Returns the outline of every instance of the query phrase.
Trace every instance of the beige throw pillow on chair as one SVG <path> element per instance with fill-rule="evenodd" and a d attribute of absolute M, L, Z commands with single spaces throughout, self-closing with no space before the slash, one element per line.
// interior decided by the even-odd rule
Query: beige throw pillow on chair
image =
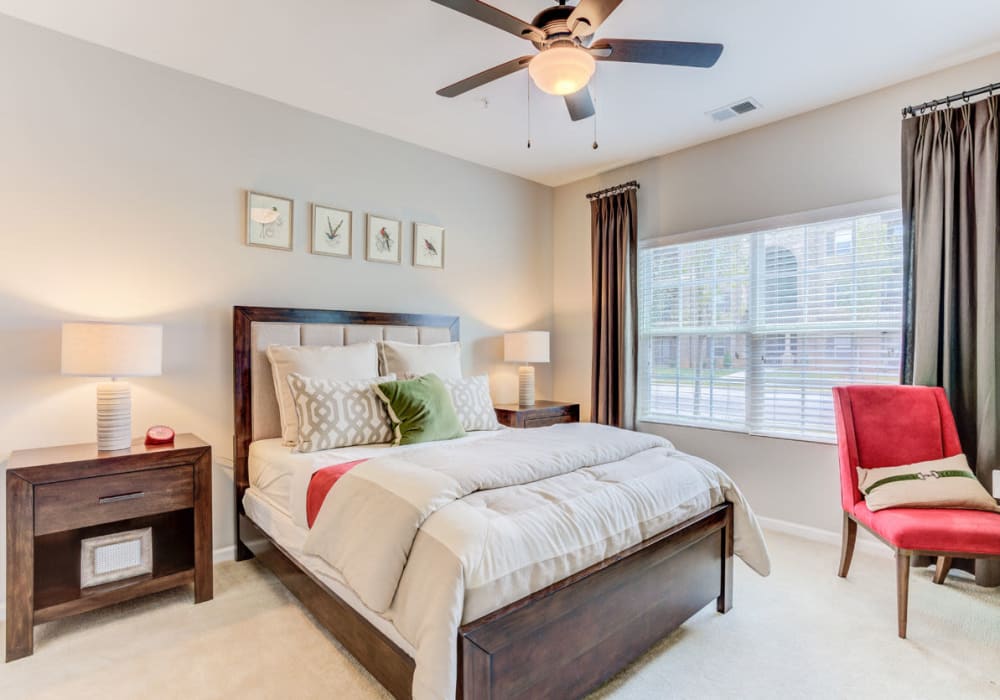
<path fill-rule="evenodd" d="M 949 508 L 1000 511 L 995 500 L 982 485 L 971 470 L 964 453 L 951 457 L 902 466 L 870 469 L 858 468 L 858 488 L 864 496 L 868 507 L 872 512 L 888 508 Z"/>

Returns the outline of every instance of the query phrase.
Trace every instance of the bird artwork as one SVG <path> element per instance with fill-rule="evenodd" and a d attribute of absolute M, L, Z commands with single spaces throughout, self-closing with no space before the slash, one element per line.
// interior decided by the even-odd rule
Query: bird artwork
<path fill-rule="evenodd" d="M 260 235 L 263 238 L 273 238 L 275 234 L 275 230 L 282 226 L 283 220 L 277 206 L 271 206 L 270 208 L 260 207 L 255 207 L 251 209 L 251 219 L 256 223 L 260 224 L 261 228 Z"/>
<path fill-rule="evenodd" d="M 340 238 L 340 229 L 342 226 L 343 220 L 339 221 L 334 227 L 330 218 L 330 217 L 326 217 L 327 223 L 327 230 L 325 234 L 329 242 L 334 243 L 338 242 Z"/>
<path fill-rule="evenodd" d="M 415 224 L 414 231 L 414 247 L 413 254 L 415 266 L 444 269 L 445 248 L 444 228 L 427 224 Z"/>
<path fill-rule="evenodd" d="M 388 253 L 392 251 L 394 243 L 392 238 L 385 227 L 383 226 L 378 233 L 375 242 L 377 250 L 384 253 Z"/>

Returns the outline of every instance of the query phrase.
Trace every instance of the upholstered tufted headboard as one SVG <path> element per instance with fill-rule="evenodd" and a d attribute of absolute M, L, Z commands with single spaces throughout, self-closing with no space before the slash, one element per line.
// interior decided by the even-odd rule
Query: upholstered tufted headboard
<path fill-rule="evenodd" d="M 267 345 L 332 345 L 337 346 L 382 339 L 424 344 L 446 342 L 459 339 L 459 317 L 453 316 L 260 307 L 234 307 L 233 326 L 234 350 L 234 480 L 236 485 L 237 511 L 241 512 L 242 492 L 249 486 L 247 458 L 251 441 L 280 436 L 280 423 L 270 366 L 265 353 Z"/>

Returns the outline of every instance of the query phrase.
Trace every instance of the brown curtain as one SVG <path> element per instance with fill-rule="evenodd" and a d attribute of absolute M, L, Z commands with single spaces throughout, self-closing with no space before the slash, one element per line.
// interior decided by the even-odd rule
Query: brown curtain
<path fill-rule="evenodd" d="M 631 188 L 591 199 L 592 225 L 593 332 L 592 418 L 594 422 L 632 429 L 635 425 L 635 373 L 637 361 L 636 327 L 637 323 L 637 256 L 636 189 Z"/>
<path fill-rule="evenodd" d="M 904 263 L 906 284 L 903 372 L 904 383 L 945 387 L 955 416 L 963 449 L 982 482 L 992 489 L 992 471 L 998 468 L 998 443 L 1000 439 L 997 404 L 1000 375 L 997 368 L 1000 337 L 997 298 L 1000 287 L 998 243 L 1000 236 L 1000 213 L 998 98 L 993 98 L 904 120 L 902 133 L 903 220 L 907 241 Z M 964 562 L 981 585 L 1000 585 L 1000 561 Z"/>

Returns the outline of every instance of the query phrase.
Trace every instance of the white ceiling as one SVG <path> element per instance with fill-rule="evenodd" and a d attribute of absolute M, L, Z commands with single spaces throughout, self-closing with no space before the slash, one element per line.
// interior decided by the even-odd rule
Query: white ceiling
<path fill-rule="evenodd" d="M 774 121 L 1000 50 L 1000 0 L 625 0 L 596 36 L 720 42 L 727 48 L 717 65 L 709 70 L 609 63 L 599 64 L 595 88 L 599 150 L 592 150 L 593 120 L 571 123 L 562 100 L 533 90 L 531 99 L 532 149 L 528 151 L 527 71 L 451 100 L 435 95 L 435 89 L 517 56 L 535 53 L 530 43 L 425 0 L 0 0 L 0 12 L 170 67 L 550 185 L 558 185 L 615 167 Z M 716 124 L 704 112 L 750 96 L 765 105 L 759 113 Z M 495 6 L 527 20 L 550 3 L 540 0 L 495 0 Z"/>

